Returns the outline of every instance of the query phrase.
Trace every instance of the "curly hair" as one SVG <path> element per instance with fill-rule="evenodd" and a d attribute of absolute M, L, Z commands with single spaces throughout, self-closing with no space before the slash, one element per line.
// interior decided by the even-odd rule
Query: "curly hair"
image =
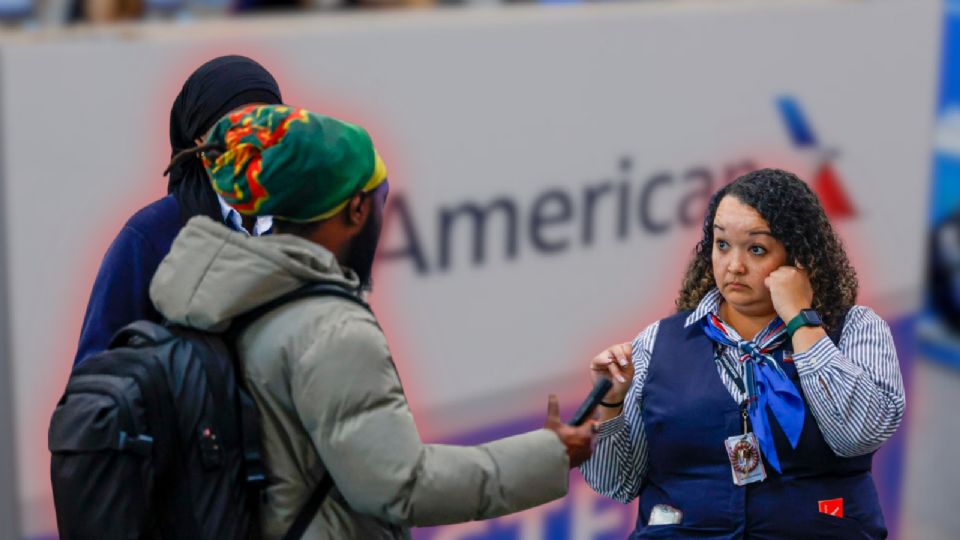
<path fill-rule="evenodd" d="M 832 227 L 818 198 L 808 185 L 792 173 L 777 169 L 761 169 L 745 174 L 719 190 L 711 197 L 703 225 L 703 237 L 695 248 L 693 257 L 687 268 L 676 303 L 678 311 L 693 310 L 706 294 L 716 286 L 711 259 L 714 237 L 713 232 L 715 215 L 721 199 L 729 195 L 756 210 L 769 225 L 772 235 L 785 246 L 788 264 L 794 265 L 798 263 L 807 269 L 814 294 L 812 307 L 818 311 L 828 332 L 836 332 L 841 328 L 845 314 L 855 302 L 858 290 L 858 280 L 839 239 Z"/>

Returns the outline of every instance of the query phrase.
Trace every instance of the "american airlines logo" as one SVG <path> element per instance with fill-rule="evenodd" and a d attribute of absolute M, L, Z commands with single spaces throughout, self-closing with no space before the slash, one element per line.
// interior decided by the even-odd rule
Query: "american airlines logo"
<path fill-rule="evenodd" d="M 559 182 L 526 197 L 503 193 L 477 199 L 452 200 L 431 209 L 416 208 L 416 199 L 399 190 L 393 193 L 385 215 L 386 234 L 377 259 L 383 263 L 406 263 L 419 275 L 447 272 L 466 267 L 480 267 L 491 261 L 509 261 L 529 256 L 559 256 L 571 251 L 589 249 L 599 241 L 628 242 L 631 238 L 660 235 L 701 226 L 707 202 L 714 191 L 743 174 L 758 168 L 757 162 L 749 156 L 728 159 L 721 163 L 694 162 L 676 169 L 644 170 L 631 155 L 624 155 L 614 162 L 611 170 L 579 185 Z M 820 145 L 798 102 L 793 97 L 785 96 L 775 100 L 794 148 L 814 159 L 814 173 L 808 180 L 820 199 L 830 220 L 848 218 L 856 214 L 833 164 L 838 152 Z"/>
<path fill-rule="evenodd" d="M 835 220 L 856 216 L 856 211 L 846 192 L 833 164 L 833 160 L 837 157 L 838 153 L 835 149 L 825 147 L 820 144 L 797 100 L 791 96 L 783 96 L 777 99 L 777 105 L 793 145 L 797 149 L 811 154 L 815 162 L 814 173 L 808 181 L 820 200 L 829 218 Z"/>

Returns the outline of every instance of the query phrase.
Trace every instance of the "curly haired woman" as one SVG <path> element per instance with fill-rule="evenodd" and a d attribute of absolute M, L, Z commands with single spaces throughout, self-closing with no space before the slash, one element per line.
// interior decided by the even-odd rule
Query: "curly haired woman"
<path fill-rule="evenodd" d="M 599 440 L 593 457 L 581 467 L 585 478 L 596 491 L 624 503 L 639 498 L 638 522 L 631 538 L 885 538 L 887 533 L 871 473 L 872 454 L 895 432 L 903 416 L 905 401 L 898 361 L 889 327 L 872 309 L 856 305 L 857 277 L 814 192 L 793 173 L 765 168 L 745 175 L 713 194 L 704 222 L 703 235 L 683 280 L 675 314 L 650 325 L 632 342 L 612 347 L 591 360 L 591 378 L 608 377 L 615 383 L 604 399 Z"/>

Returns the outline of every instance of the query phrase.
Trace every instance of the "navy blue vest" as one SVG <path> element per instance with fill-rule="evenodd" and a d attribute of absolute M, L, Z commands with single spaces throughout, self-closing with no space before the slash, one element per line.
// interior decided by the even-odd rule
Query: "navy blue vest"
<path fill-rule="evenodd" d="M 764 460 L 767 476 L 765 481 L 738 487 L 733 483 L 731 469 L 723 443 L 726 438 L 743 433 L 739 406 L 723 384 L 714 359 L 714 346 L 699 324 L 683 327 L 689 311 L 661 320 L 642 394 L 644 424 L 648 447 L 648 469 L 639 496 L 639 515 L 636 529 L 631 538 L 795 539 L 883 539 L 887 534 L 871 472 L 872 454 L 853 458 L 838 458 L 827 445 L 807 404 L 803 431 L 796 450 L 792 449 L 776 422 L 770 419 L 783 472 L 779 474 Z M 655 504 L 667 504 L 684 512 L 681 525 L 646 525 Z M 844 517 L 840 518 L 820 513 L 818 501 L 843 498 Z M 784 369 L 796 386 L 802 388 L 793 362 L 783 362 Z"/>

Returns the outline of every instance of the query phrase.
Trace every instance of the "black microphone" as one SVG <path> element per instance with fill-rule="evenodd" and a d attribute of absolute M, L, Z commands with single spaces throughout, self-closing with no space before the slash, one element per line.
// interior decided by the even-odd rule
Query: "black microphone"
<path fill-rule="evenodd" d="M 600 378 L 596 383 L 590 393 L 577 410 L 572 419 L 570 420 L 569 425 L 575 426 L 579 426 L 586 422 L 597 405 L 601 402 L 603 398 L 611 388 L 612 384 L 610 380 L 606 378 Z"/>

